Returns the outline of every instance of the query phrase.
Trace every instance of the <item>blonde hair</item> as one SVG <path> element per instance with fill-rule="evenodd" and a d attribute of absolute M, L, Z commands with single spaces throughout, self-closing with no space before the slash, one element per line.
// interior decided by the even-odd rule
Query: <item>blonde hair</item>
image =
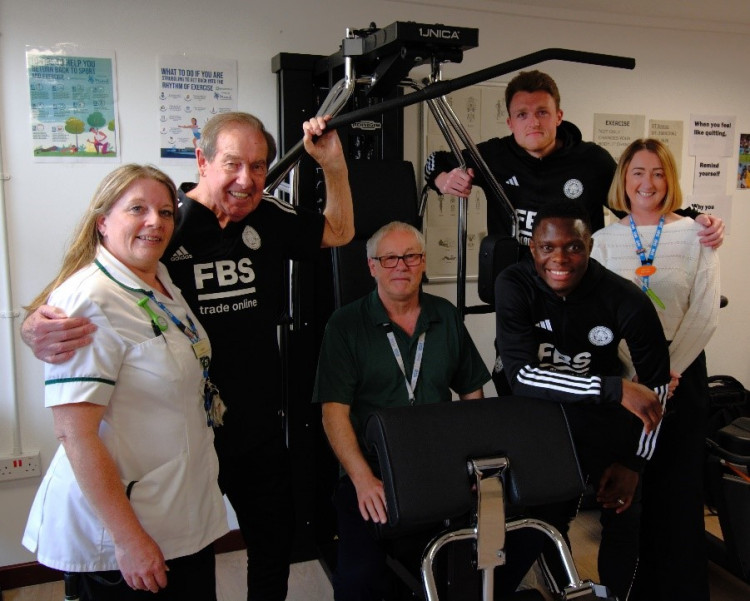
<path fill-rule="evenodd" d="M 667 214 L 682 206 L 682 194 L 679 182 L 675 160 L 670 150 L 659 140 L 649 138 L 634 140 L 621 155 L 608 195 L 608 203 L 610 208 L 628 213 L 631 211 L 630 202 L 625 191 L 625 182 L 628 169 L 636 153 L 645 150 L 655 154 L 661 162 L 667 186 L 667 191 L 661 207 L 661 214 Z"/>
<path fill-rule="evenodd" d="M 61 268 L 57 275 L 29 305 L 23 308 L 30 314 L 46 302 L 51 292 L 72 275 L 93 262 L 101 242 L 101 237 L 96 223 L 100 216 L 108 215 L 114 205 L 131 185 L 137 180 L 150 179 L 163 184 L 168 189 L 175 210 L 177 206 L 177 193 L 175 185 L 169 177 L 159 169 L 150 165 L 126 164 L 108 174 L 100 183 L 85 213 L 75 229 L 71 243 L 64 256 Z"/>

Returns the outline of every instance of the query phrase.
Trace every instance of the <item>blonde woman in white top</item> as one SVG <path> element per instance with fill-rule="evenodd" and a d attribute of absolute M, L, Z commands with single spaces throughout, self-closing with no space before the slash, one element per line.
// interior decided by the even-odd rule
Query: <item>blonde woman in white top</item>
<path fill-rule="evenodd" d="M 678 387 L 668 405 L 655 454 L 643 475 L 643 512 L 641 535 L 641 555 L 635 584 L 629 599 L 674 598 L 683 601 L 709 601 L 703 516 L 702 473 L 705 421 L 708 398 L 706 363 L 703 351 L 717 325 L 720 298 L 719 287 L 719 265 L 715 250 L 701 246 L 695 232 L 702 227 L 691 219 L 677 215 L 674 210 L 680 208 L 682 200 L 674 158 L 666 146 L 654 139 L 641 139 L 632 143 L 622 154 L 609 193 L 609 207 L 629 214 L 595 234 L 592 256 L 611 270 L 636 283 L 654 302 L 670 347 L 671 370 L 680 375 Z"/>
<path fill-rule="evenodd" d="M 103 599 L 129 601 L 145 597 L 169 601 L 193 598 L 216 599 L 213 541 L 228 531 L 224 502 L 218 486 L 218 460 L 213 446 L 212 407 L 216 400 L 207 378 L 211 352 L 206 334 L 159 260 L 173 232 L 177 198 L 174 183 L 153 166 L 123 165 L 104 178 L 82 220 L 58 275 L 27 309 L 31 311 L 45 302 L 52 302 L 71 316 L 85 316 L 98 326 L 92 342 L 62 364 L 45 364 L 45 405 L 52 410 L 56 434 L 61 443 L 36 496 L 22 542 L 45 565 L 77 575 L 81 600 Z"/>

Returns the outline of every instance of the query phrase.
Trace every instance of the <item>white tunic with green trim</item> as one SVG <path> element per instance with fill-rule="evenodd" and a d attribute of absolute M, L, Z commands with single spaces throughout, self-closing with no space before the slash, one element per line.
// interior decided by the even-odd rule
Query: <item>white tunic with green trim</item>
<path fill-rule="evenodd" d="M 213 445 L 213 429 L 208 427 L 201 394 L 202 369 L 186 335 L 166 318 L 167 328 L 159 334 L 147 312 L 137 304 L 149 287 L 102 247 L 95 263 L 76 273 L 53 292 L 48 302 L 72 316 L 88 317 L 97 327 L 92 344 L 76 351 L 75 357 L 60 365 L 45 364 L 45 406 L 50 407 L 72 403 L 88 402 L 108 407 L 98 432 L 116 464 L 124 489 L 132 482 L 130 501 L 142 525 L 160 547 L 166 559 L 185 556 L 198 551 L 228 531 L 225 507 L 217 482 L 218 462 Z M 64 449 L 60 446 L 45 476 L 34 501 L 23 538 L 23 546 L 36 553 L 40 563 L 64 571 L 97 571 L 118 569 L 113 542 L 79 488 Z M 187 323 L 187 305 L 161 263 L 157 274 L 172 298 L 154 291 L 155 296 L 183 323 Z M 202 340 L 207 335 L 194 316 L 189 314 Z M 166 317 L 152 301 L 149 306 L 158 316 Z"/>

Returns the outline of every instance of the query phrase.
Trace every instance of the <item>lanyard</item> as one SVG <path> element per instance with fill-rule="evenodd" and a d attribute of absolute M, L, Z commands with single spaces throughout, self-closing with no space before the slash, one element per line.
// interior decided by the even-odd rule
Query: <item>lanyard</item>
<path fill-rule="evenodd" d="M 186 314 L 189 325 L 189 327 L 187 326 L 168 309 L 161 301 L 157 299 L 153 291 L 144 291 L 147 297 L 155 303 L 170 319 L 178 328 L 182 333 L 186 335 L 193 345 L 200 340 L 197 330 L 190 316 Z"/>
<path fill-rule="evenodd" d="M 137 288 L 129 287 L 118 280 L 96 259 L 95 264 L 104 274 L 121 287 L 132 292 L 144 294 L 146 297 L 139 300 L 137 304 L 146 311 L 154 325 L 155 331 L 157 327 L 160 332 L 166 331 L 167 327 L 165 320 L 154 312 L 148 305 L 148 299 L 152 300 L 171 320 L 178 328 L 190 340 L 194 353 L 199 360 L 203 365 L 204 359 L 208 362 L 209 345 L 207 340 L 202 340 L 199 335 L 195 326 L 190 316 L 186 314 L 189 325 L 189 328 L 180 320 L 160 301 L 156 297 L 153 291 Z M 206 366 L 204 371 L 208 371 Z"/>
<path fill-rule="evenodd" d="M 406 371 L 404 361 L 391 326 L 390 324 L 386 324 L 386 332 L 396 361 L 404 377 L 409 399 L 411 405 L 413 405 L 415 400 L 415 396 L 414 392 L 420 372 L 426 335 L 425 331 L 419 336 L 412 374 L 410 382 L 406 375 Z"/>
<path fill-rule="evenodd" d="M 656 268 L 653 264 L 655 255 L 660 239 L 665 221 L 665 215 L 661 216 L 656 229 L 654 237 L 647 257 L 644 249 L 633 218 L 631 213 L 629 217 L 631 231 L 636 247 L 636 251 L 639 256 L 641 264 L 635 271 L 640 280 L 642 289 L 652 300 L 656 304 L 663 309 L 665 308 L 664 304 L 655 293 L 651 289 L 649 284 L 650 276 L 656 272 Z"/>
<path fill-rule="evenodd" d="M 152 300 L 170 319 L 185 336 L 190 340 L 192 348 L 196 356 L 204 367 L 204 377 L 207 377 L 210 345 L 206 339 L 201 339 L 193 322 L 189 314 L 185 313 L 189 326 L 187 326 L 168 309 L 161 301 L 157 299 L 153 291 L 144 291 L 147 297 L 138 302 L 150 315 L 154 320 L 154 313 L 147 306 L 147 299 Z"/>
<path fill-rule="evenodd" d="M 185 336 L 190 340 L 193 351 L 201 364 L 203 372 L 203 403 L 207 421 L 207 426 L 219 425 L 223 423 L 222 417 L 224 404 L 219 395 L 218 389 L 211 381 L 209 377 L 210 358 L 209 353 L 210 347 L 208 340 L 200 338 L 194 323 L 187 312 L 186 316 L 189 326 L 187 326 L 164 305 L 161 301 L 157 299 L 153 291 L 144 291 L 148 298 L 152 300 L 170 319 Z"/>
<path fill-rule="evenodd" d="M 163 317 L 156 314 L 148 305 L 148 300 L 153 301 L 170 319 L 177 327 L 190 341 L 192 349 L 202 368 L 202 375 L 203 403 L 207 421 L 207 426 L 222 425 L 222 418 L 225 407 L 219 395 L 219 391 L 209 378 L 210 356 L 210 345 L 207 339 L 201 339 L 196 327 L 189 314 L 185 313 L 188 322 L 187 326 L 160 301 L 156 297 L 153 291 L 130 287 L 117 280 L 99 261 L 95 260 L 97 267 L 108 277 L 124 289 L 147 295 L 136 303 L 149 314 L 156 336 L 160 335 L 167 330 L 167 324 Z"/>

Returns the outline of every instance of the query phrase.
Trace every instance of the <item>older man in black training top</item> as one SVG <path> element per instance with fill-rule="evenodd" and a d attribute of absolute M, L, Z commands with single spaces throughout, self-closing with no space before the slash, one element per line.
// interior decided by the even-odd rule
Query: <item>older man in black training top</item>
<path fill-rule="evenodd" d="M 177 224 L 173 238 L 162 259 L 172 278 L 207 331 L 213 347 L 211 376 L 228 408 L 223 426 L 215 429 L 215 444 L 220 464 L 219 484 L 234 508 L 248 552 L 248 600 L 281 601 L 286 598 L 293 522 L 291 474 L 280 414 L 282 378 L 276 326 L 283 308 L 283 264 L 290 259 L 301 260 L 316 256 L 317 248 L 344 245 L 354 236 L 353 213 L 347 168 L 337 133 L 324 133 L 325 119 L 315 118 L 303 124 L 305 148 L 324 170 L 327 203 L 322 214 L 294 207 L 264 193 L 266 173 L 277 150 L 273 139 L 258 119 L 246 113 L 228 113 L 215 116 L 206 123 L 196 152 L 199 182 L 182 184 Z M 54 307 L 42 307 L 25 321 L 22 334 L 39 358 L 53 362 L 66 361 L 79 346 L 97 340 L 91 326 L 76 318 L 66 319 Z"/>

